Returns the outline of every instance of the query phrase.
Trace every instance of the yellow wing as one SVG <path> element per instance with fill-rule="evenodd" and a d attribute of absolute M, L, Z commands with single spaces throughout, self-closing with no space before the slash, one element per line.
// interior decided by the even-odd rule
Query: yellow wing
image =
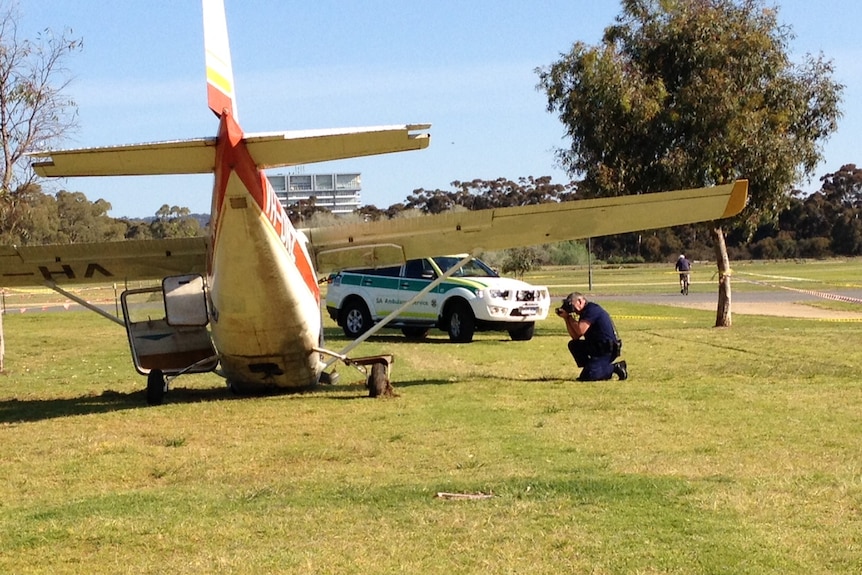
<path fill-rule="evenodd" d="M 61 245 L 27 246 L 0 246 L 0 286 L 7 287 L 43 285 L 50 282 L 60 285 L 162 278 L 166 276 L 190 273 L 206 274 L 207 239 L 201 237 L 158 240 L 124 241 Z"/>
<path fill-rule="evenodd" d="M 618 197 L 475 211 L 468 211 L 376 222 L 317 228 L 304 230 L 311 242 L 316 258 L 319 272 L 350 267 L 368 267 L 392 264 L 409 259 L 446 254 L 496 250 L 651 229 L 725 218 L 739 213 L 746 204 L 748 181 L 740 180 L 732 184 L 713 187 Z"/>
<path fill-rule="evenodd" d="M 215 161 L 215 138 L 201 138 L 195 139 L 137 144 L 38 152 L 27 154 L 38 159 L 31 165 L 38 176 L 48 177 L 99 176 L 124 175 L 158 175 L 212 173 Z"/>

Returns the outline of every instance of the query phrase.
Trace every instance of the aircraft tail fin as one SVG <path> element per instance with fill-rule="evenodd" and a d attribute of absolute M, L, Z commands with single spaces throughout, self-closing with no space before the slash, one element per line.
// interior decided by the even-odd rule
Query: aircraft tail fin
<path fill-rule="evenodd" d="M 203 0 L 203 14 L 206 60 L 207 93 L 209 108 L 220 118 L 226 110 L 237 120 L 237 115 L 233 75 L 226 20 L 223 0 Z"/>

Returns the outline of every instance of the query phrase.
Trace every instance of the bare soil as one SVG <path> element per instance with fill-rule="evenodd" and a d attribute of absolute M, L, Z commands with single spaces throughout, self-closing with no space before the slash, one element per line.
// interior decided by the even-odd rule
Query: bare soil
<path fill-rule="evenodd" d="M 862 312 L 851 312 L 825 309 L 805 304 L 804 302 L 793 302 L 778 301 L 774 302 L 732 302 L 732 313 L 804 318 L 813 319 L 854 320 L 862 320 Z M 697 302 L 680 300 L 669 305 L 705 310 L 716 310 L 716 302 Z"/>

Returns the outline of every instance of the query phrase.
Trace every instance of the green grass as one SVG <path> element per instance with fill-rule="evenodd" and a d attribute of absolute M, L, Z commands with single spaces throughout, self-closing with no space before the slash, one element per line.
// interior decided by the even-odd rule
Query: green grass
<path fill-rule="evenodd" d="M 93 314 L 68 312 L 6 315 L 6 373 L 0 379 L 0 572 L 7 573 L 733 573 L 859 573 L 862 569 L 862 393 L 858 376 L 860 323 L 735 315 L 732 329 L 713 329 L 714 312 L 616 302 L 607 303 L 621 332 L 631 375 L 627 382 L 577 383 L 561 323 L 553 318 L 539 324 L 531 342 L 513 342 L 497 333 L 479 334 L 472 344 L 450 344 L 440 331 L 421 344 L 394 335 L 374 338 L 356 350 L 362 354 L 393 353 L 396 399 L 368 399 L 358 372 L 341 367 L 339 384 L 300 394 L 236 399 L 214 375 L 180 378 L 161 408 L 145 408 L 142 377 L 134 373 L 122 329 Z M 775 264 L 757 270 L 831 285 L 856 280 L 849 272 L 818 280 L 815 265 Z M 602 270 L 603 283 L 623 286 L 636 276 L 649 284 L 667 270 Z M 434 497 L 439 492 L 494 494 L 485 500 L 447 500 Z M 338 350 L 349 342 L 328 322 L 328 346 Z"/>

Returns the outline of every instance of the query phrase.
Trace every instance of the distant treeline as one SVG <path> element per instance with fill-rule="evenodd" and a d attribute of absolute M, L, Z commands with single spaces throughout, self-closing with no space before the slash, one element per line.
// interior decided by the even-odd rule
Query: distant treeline
<path fill-rule="evenodd" d="M 742 218 L 727 234 L 727 246 L 732 259 L 815 258 L 862 255 L 862 169 L 849 164 L 821 178 L 821 189 L 807 196 L 798 191 L 791 193 L 770 219 L 754 224 L 742 225 Z M 109 217 L 110 204 L 103 200 L 89 201 L 82 192 L 61 191 L 53 195 L 43 193 L 37 184 L 9 195 L 1 210 L 0 241 L 5 244 L 79 243 L 97 241 L 200 236 L 206 232 L 209 215 L 191 214 L 188 208 L 164 205 L 153 216 L 139 219 Z M 528 177 L 513 181 L 507 179 L 460 181 L 452 182 L 453 190 L 415 190 L 402 202 L 381 210 L 373 205 L 363 206 L 350 215 L 336 217 L 310 200 L 289 207 L 289 216 L 296 226 L 335 224 L 346 219 L 365 221 L 440 213 L 451 210 L 471 210 L 567 201 L 581 198 L 576 183 L 556 184 L 548 177 Z M 684 253 L 692 259 L 713 259 L 714 253 L 709 223 L 594 238 L 590 242 L 590 257 L 609 262 L 664 262 Z M 586 242 L 565 242 L 510 251 L 509 258 L 529 258 L 540 264 L 562 265 L 583 263 L 587 257 Z"/>

